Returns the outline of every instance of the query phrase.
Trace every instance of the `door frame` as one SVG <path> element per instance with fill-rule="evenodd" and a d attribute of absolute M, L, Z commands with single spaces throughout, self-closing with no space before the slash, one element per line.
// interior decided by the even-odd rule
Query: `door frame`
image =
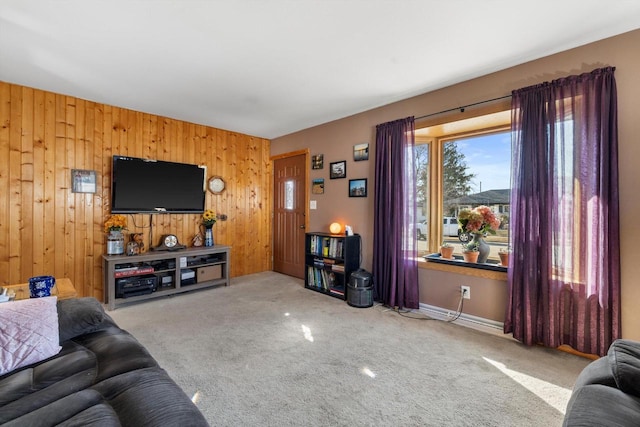
<path fill-rule="evenodd" d="M 305 206 L 304 213 L 305 219 L 304 217 L 305 234 L 308 230 L 310 209 L 309 210 L 310 190 L 309 182 L 310 174 L 310 150 L 307 148 L 299 150 L 278 154 L 270 157 L 271 167 L 272 173 L 270 183 L 271 191 L 273 194 L 275 181 L 274 174 L 275 170 L 274 165 L 275 160 L 276 160 L 303 155 L 305 156 L 304 181 L 305 179 L 304 200 Z M 275 223 L 273 222 L 275 219 L 275 194 L 272 198 L 271 213 L 271 229 L 272 234 L 271 238 L 272 244 L 271 269 L 273 272 L 274 264 L 274 245 L 273 243 L 275 239 Z"/>

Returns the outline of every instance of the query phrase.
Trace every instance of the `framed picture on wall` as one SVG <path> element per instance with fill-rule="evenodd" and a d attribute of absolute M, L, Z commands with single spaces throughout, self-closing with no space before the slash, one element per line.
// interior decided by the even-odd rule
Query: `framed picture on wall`
<path fill-rule="evenodd" d="M 312 184 L 312 194 L 324 194 L 324 181 L 323 177 L 318 179 L 313 179 Z"/>
<path fill-rule="evenodd" d="M 367 197 L 367 179 L 366 178 L 362 179 L 355 179 L 349 180 L 349 197 Z"/>
<path fill-rule="evenodd" d="M 368 160 L 369 158 L 369 144 L 367 143 L 360 143 L 362 144 L 358 144 L 354 145 L 354 161 L 361 161 Z"/>
<path fill-rule="evenodd" d="M 330 163 L 330 179 L 333 179 L 346 178 L 346 160 L 335 162 Z"/>
<path fill-rule="evenodd" d="M 96 193 L 96 171 L 92 170 L 71 169 L 72 193 Z"/>
<path fill-rule="evenodd" d="M 323 154 L 319 154 L 317 155 L 312 155 L 312 169 L 323 169 Z"/>

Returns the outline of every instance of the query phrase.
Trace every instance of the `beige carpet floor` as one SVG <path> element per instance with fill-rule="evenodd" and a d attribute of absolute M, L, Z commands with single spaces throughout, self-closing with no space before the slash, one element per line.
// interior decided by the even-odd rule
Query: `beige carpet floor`
<path fill-rule="evenodd" d="M 547 348 L 524 346 L 514 341 L 442 321 L 409 319 L 378 305 L 370 308 L 355 308 L 340 300 L 305 289 L 301 280 L 271 272 L 233 278 L 231 286 L 186 293 L 122 307 L 109 313 L 119 325 L 130 332 L 144 345 L 198 406 L 212 426 L 560 426 L 572 386 L 579 372 L 590 362 L 586 359 Z"/>

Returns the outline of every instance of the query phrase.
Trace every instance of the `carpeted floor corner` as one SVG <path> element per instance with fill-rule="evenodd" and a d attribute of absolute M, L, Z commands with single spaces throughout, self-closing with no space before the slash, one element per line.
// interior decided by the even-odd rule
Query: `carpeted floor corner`
<path fill-rule="evenodd" d="M 574 380 L 590 360 L 550 349 L 523 346 L 517 342 L 441 321 L 409 319 L 379 306 L 364 309 L 351 307 L 345 302 L 303 288 L 303 281 L 273 272 L 265 272 L 232 279 L 232 286 L 192 292 L 123 307 L 109 313 L 119 325 L 133 334 L 151 353 L 190 397 L 195 396 L 198 406 L 213 426 L 560 426 Z"/>

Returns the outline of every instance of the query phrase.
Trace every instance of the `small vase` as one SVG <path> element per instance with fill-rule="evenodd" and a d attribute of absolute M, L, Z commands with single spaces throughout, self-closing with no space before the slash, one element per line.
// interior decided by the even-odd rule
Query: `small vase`
<path fill-rule="evenodd" d="M 476 263 L 478 262 L 479 254 L 481 254 L 477 251 L 464 251 L 463 254 L 464 261 L 470 263 Z"/>
<path fill-rule="evenodd" d="M 485 242 L 483 234 L 475 233 L 473 235 L 472 243 L 476 244 L 478 248 L 479 255 L 477 261 L 479 263 L 486 263 L 487 260 L 490 253 L 490 246 Z"/>
<path fill-rule="evenodd" d="M 212 226 L 205 226 L 205 246 L 208 247 L 214 246 L 214 241 L 213 237 Z"/>
<path fill-rule="evenodd" d="M 440 248 L 441 257 L 444 259 L 452 259 L 454 248 L 453 246 L 444 246 Z"/>
<path fill-rule="evenodd" d="M 124 247 L 125 249 L 124 240 L 124 236 L 122 232 L 118 230 L 110 230 L 107 239 L 107 255 L 119 255 L 124 253 Z"/>

